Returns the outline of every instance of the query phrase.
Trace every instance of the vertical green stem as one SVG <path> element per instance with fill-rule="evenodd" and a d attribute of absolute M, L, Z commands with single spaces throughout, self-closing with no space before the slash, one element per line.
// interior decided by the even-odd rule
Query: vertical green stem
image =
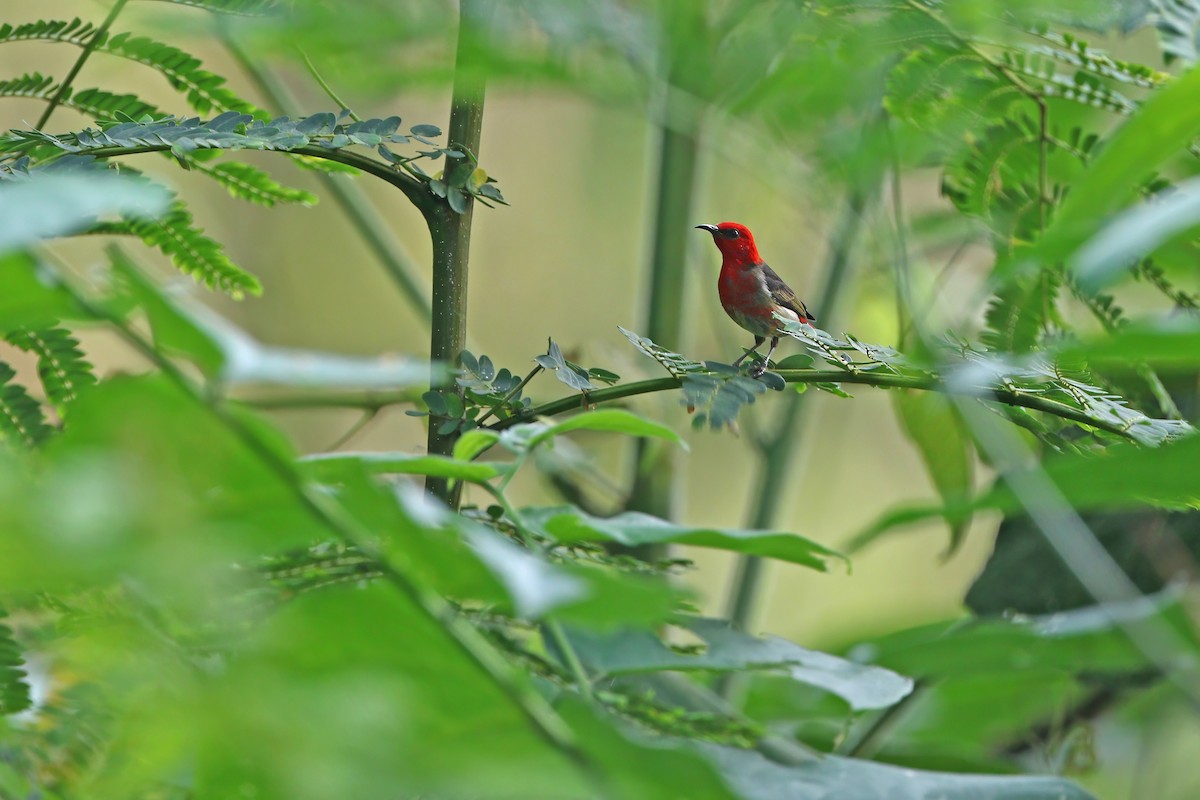
<path fill-rule="evenodd" d="M 754 497 L 747 524 L 753 529 L 766 529 L 775 525 L 783 499 L 788 496 L 784 488 L 795 483 L 789 476 L 799 444 L 797 434 L 807 415 L 807 395 L 791 394 L 770 437 L 761 443 L 759 466 Z M 830 242 L 823 287 L 813 311 L 823 320 L 833 319 L 848 282 L 851 255 L 859 237 L 864 211 L 875 190 L 856 186 L 850 189 Z M 763 588 L 765 563 L 760 557 L 742 556 L 738 560 L 727 611 L 728 618 L 739 628 L 747 627 L 755 615 Z M 723 677 L 718 686 L 720 693 L 737 706 L 744 684 L 738 674 L 732 673 Z"/>
<path fill-rule="evenodd" d="M 658 198 L 649 274 L 650 294 L 643 326 L 652 340 L 678 352 L 683 347 L 683 311 L 687 239 L 692 232 L 691 208 L 695 189 L 698 146 L 695 132 L 665 127 L 661 130 L 657 194 Z M 674 513 L 675 449 L 656 440 L 640 439 L 637 446 L 634 481 L 628 504 L 628 508 L 670 519 Z"/>
<path fill-rule="evenodd" d="M 695 236 L 692 208 L 695 195 L 699 146 L 704 110 L 701 99 L 711 92 L 710 79 L 712 45 L 706 4 L 688 0 L 660 0 L 662 70 L 660 75 L 658 164 L 654 227 L 648 275 L 649 297 L 643 327 L 654 341 L 679 352 L 684 352 L 684 305 L 686 290 L 686 256 L 689 237 Z M 628 508 L 668 519 L 675 515 L 676 489 L 676 455 L 674 449 L 644 438 L 637 443 L 635 467 Z M 641 548 L 636 555 L 650 559 L 662 556 L 666 548 Z"/>
<path fill-rule="evenodd" d="M 465 345 L 469 250 L 474 201 L 467 197 L 465 212 L 456 214 L 448 205 L 439 206 L 427 215 L 433 241 L 432 321 L 430 359 L 435 364 L 453 364 Z M 478 156 L 484 107 L 484 79 L 468 65 L 472 38 L 476 28 L 492 10 L 492 0 L 461 0 L 456 59 L 456 68 L 448 135 L 449 145 Z M 457 437 L 457 433 L 443 434 L 431 425 L 428 436 L 428 454 L 450 455 Z M 451 491 L 447 479 L 430 477 L 426 481 L 426 490 L 453 506 L 457 504 L 457 493 Z M 475 168 L 470 157 L 447 163 L 444 178 L 452 184 L 454 171 Z"/>
<path fill-rule="evenodd" d="M 60 85 L 36 124 L 34 128 L 41 130 L 45 127 L 54 111 L 68 97 L 73 83 L 83 66 L 95 50 L 106 38 L 109 29 L 126 4 L 128 0 L 117 0 L 105 18 L 84 47 L 81 53 Z"/>

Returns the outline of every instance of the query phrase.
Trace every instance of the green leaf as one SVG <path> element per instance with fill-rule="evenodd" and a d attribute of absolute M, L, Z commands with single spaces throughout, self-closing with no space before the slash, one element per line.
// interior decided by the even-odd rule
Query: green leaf
<path fill-rule="evenodd" d="M 144 181 L 130 179 L 105 171 L 88 174 L 40 174 L 26 181 L 0 180 L 0 206 L 6 210 L 0 217 L 0 255 L 15 250 L 26 248 L 42 239 L 65 235 L 86 229 L 97 215 L 119 213 L 134 216 L 140 221 L 136 224 L 155 224 L 148 219 L 162 213 L 166 209 L 168 195 L 164 189 Z"/>
<path fill-rule="evenodd" d="M 618 330 L 641 352 L 657 362 L 675 378 L 681 378 L 690 373 L 703 373 L 708 371 L 704 364 L 668 350 L 658 345 L 649 339 L 619 326 Z"/>
<path fill-rule="evenodd" d="M 1170 627 L 1186 643 L 1193 654 L 1198 651 L 1196 633 L 1177 592 L 1171 590 L 1125 603 L 1093 606 L 1050 615 L 1001 619 L 996 617 L 949 621 L 918 627 L 880 637 L 852 648 L 850 652 L 868 655 L 870 662 L 922 679 L 934 680 L 947 677 L 1009 672 L 1053 670 L 1068 674 L 1125 674 L 1151 666 L 1146 654 L 1128 638 L 1123 626 L 1156 623 Z"/>
<path fill-rule="evenodd" d="M 272 208 L 279 203 L 294 203 L 306 206 L 316 205 L 318 197 L 307 191 L 285 186 L 277 182 L 266 172 L 248 164 L 240 162 L 226 162 L 210 166 L 193 158 L 190 162 L 192 169 L 214 178 L 228 190 L 231 196 Z"/>
<path fill-rule="evenodd" d="M 596 388 L 588 378 L 587 371 L 566 360 L 558 344 L 554 341 L 550 340 L 547 354 L 535 356 L 535 361 L 545 369 L 553 371 L 557 379 L 577 391 L 589 391 Z"/>
<path fill-rule="evenodd" d="M 1111 335 L 1089 338 L 1065 346 L 1060 352 L 1060 358 L 1065 361 L 1085 360 L 1095 367 L 1126 368 L 1130 363 L 1144 362 L 1160 369 L 1175 371 L 1187 370 L 1200 362 L 1200 324 L 1192 317 L 1180 315 L 1160 320 L 1135 323 L 1122 327 Z"/>
<path fill-rule="evenodd" d="M 588 796 L 587 779 L 540 736 L 514 698 L 521 696 L 546 707 L 490 644 L 473 635 L 471 640 L 516 688 L 506 691 L 436 621 L 420 611 L 405 594 L 383 584 L 362 589 L 342 587 L 301 596 L 271 616 L 238 651 L 209 692 L 191 698 L 175 712 L 193 720 L 187 728 L 198 740 L 196 787 L 200 794 L 226 798 L 252 785 L 262 797 L 286 797 L 290 800 L 327 800 L 330 791 L 349 797 L 388 797 L 402 787 L 405 793 L 468 797 L 479 794 L 521 796 Z M 551 724 L 563 725 L 554 711 L 545 709 Z"/>
<path fill-rule="evenodd" d="M 564 695 L 555 706 L 576 732 L 587 755 L 605 775 L 608 790 L 612 797 L 643 800 L 737 800 L 740 796 L 732 791 L 712 764 L 689 742 L 640 736 L 617 718 L 603 714 L 593 705 L 571 695 Z M 579 797 L 598 796 L 595 789 Z"/>
<path fill-rule="evenodd" d="M 754 751 L 700 745 L 742 800 L 824 800 L 828 798 L 848 796 L 894 800 L 1073 800 L 1091 800 L 1092 796 L 1071 782 L 1056 777 L 978 775 L 930 772 L 829 755 L 795 766 L 779 764 Z M 846 795 L 847 787 L 854 787 L 852 795 Z"/>
<path fill-rule="evenodd" d="M 21 647 L 14 638 L 12 629 L 2 622 L 8 615 L 5 609 L 0 605 L 0 717 L 24 711 L 31 706 L 30 688 L 27 679 Z"/>
<path fill-rule="evenodd" d="M 1169 506 L 1195 506 L 1200 504 L 1200 471 L 1194 468 L 1200 461 L 1200 436 L 1193 435 L 1155 448 L 1146 448 L 1131 444 L 1114 445 L 1106 449 L 1103 455 L 1068 455 L 1046 460 L 1045 471 L 1074 508 L 1130 508 L 1147 502 Z M 979 505 L 1012 510 L 1018 506 L 1008 489 L 1000 487 L 983 498 Z"/>
<path fill-rule="evenodd" d="M 1168 64 L 1177 59 L 1188 65 L 1194 65 L 1200 58 L 1200 4 L 1192 0 L 1151 0 L 1150 5 L 1154 11 L 1155 26 L 1158 30 L 1164 53 L 1164 59 Z"/>
<path fill-rule="evenodd" d="M 262 292 L 258 279 L 232 262 L 217 241 L 207 236 L 193 224 L 193 216 L 183 203 L 176 201 L 166 216 L 156 220 L 127 219 L 120 222 L 99 224 L 92 228 L 92 232 L 102 234 L 122 234 L 136 236 L 149 246 L 157 248 L 170 258 L 178 269 L 208 287 L 222 291 L 235 298 L 240 298 L 246 293 L 256 295 Z"/>
<path fill-rule="evenodd" d="M 0 440 L 19 448 L 36 448 L 52 433 L 52 429 L 46 421 L 40 403 L 29 395 L 24 386 L 13 381 L 16 376 L 15 371 L 8 365 L 0 360 Z"/>
<path fill-rule="evenodd" d="M 782 532 L 735 530 L 673 524 L 655 517 L 637 512 L 627 512 L 608 518 L 595 517 L 571 506 L 527 508 L 521 513 L 532 526 L 562 543 L 586 541 L 616 542 L 626 546 L 667 543 L 683 544 L 724 550 L 780 560 L 826 571 L 831 558 L 846 560 L 844 556 L 804 537 Z"/>
<path fill-rule="evenodd" d="M 754 637 L 736 630 L 727 621 L 695 617 L 686 617 L 674 621 L 699 635 L 706 645 L 701 653 L 680 652 L 667 646 L 653 631 L 642 629 L 624 629 L 607 635 L 572 631 L 570 637 L 580 658 L 591 668 L 610 675 L 636 672 L 690 670 L 718 671 L 775 670 L 788 675 L 794 680 L 817 687 L 841 697 L 855 711 L 886 708 L 900 701 L 913 690 L 912 680 L 889 670 L 850 661 L 821 652 L 809 650 L 779 637 Z"/>
<path fill-rule="evenodd" d="M 488 449 L 500 440 L 500 434 L 494 431 L 479 428 L 467 432 L 460 436 L 454 445 L 452 454 L 454 459 L 465 462 L 471 461 L 477 456 Z"/>
<path fill-rule="evenodd" d="M 122 288 L 146 314 L 157 347 L 165 353 L 184 357 L 192 361 L 206 374 L 214 377 L 222 373 L 226 365 L 226 353 L 210 333 L 180 307 L 178 300 L 165 297 L 132 263 L 118 247 L 111 246 L 107 250 L 112 269 Z"/>
<path fill-rule="evenodd" d="M 1115 216 L 1074 254 L 1070 264 L 1084 292 L 1095 292 L 1114 281 L 1120 275 L 1130 271 L 1145 257 L 1150 255 L 1163 244 L 1184 234 L 1193 240 L 1200 221 L 1200 178 L 1195 178 L 1172 188 L 1165 196 L 1156 196 Z"/>
<path fill-rule="evenodd" d="M 1200 101 L 1200 69 L 1191 69 L 1150 96 L 1139 111 L 1117 130 L 1064 199 L 1043 236 L 1031 251 L 1018 251 L 1013 258 L 1014 265 L 1030 255 L 1037 255 L 1044 264 L 1062 261 L 1096 232 L 1102 230 L 1110 215 L 1128 202 L 1147 177 L 1166 160 L 1187 147 L 1200 132 L 1200 127 L 1191 111 Z"/>
<path fill-rule="evenodd" d="M 906 435 L 915 446 L 936 489 L 943 500 L 948 503 L 968 495 L 974 488 L 974 468 L 972 443 L 951 400 L 945 396 L 931 392 L 900 390 L 892 393 L 893 404 Z M 971 521 L 969 515 L 951 521 L 948 554 L 955 553 Z"/>
<path fill-rule="evenodd" d="M 47 399 L 61 411 L 78 397 L 80 393 L 96 383 L 93 366 L 87 361 L 79 347 L 79 343 L 66 329 L 59 327 L 43 328 L 23 328 L 10 332 L 6 338 L 14 346 L 36 355 L 38 359 L 38 372 Z"/>
<path fill-rule="evenodd" d="M 28 253 L 16 252 L 0 256 L 0 278 L 3 282 L 3 289 L 0 293 L 0 331 L 8 332 L 25 326 L 45 326 L 58 319 L 68 318 L 77 319 L 84 315 L 69 293 L 64 290 L 57 275 Z"/>
<path fill-rule="evenodd" d="M 431 455 L 414 455 L 402 453 L 364 452 L 356 453 L 317 454 L 305 457 L 302 461 L 310 475 L 317 480 L 322 480 L 332 470 L 336 473 L 344 462 L 351 461 L 360 464 L 369 474 L 416 474 L 482 483 L 511 472 L 511 465 L 476 461 L 463 461 L 443 456 Z"/>
<path fill-rule="evenodd" d="M 172 87 L 187 94 L 188 102 L 198 113 L 204 114 L 214 110 L 254 113 L 258 110 L 225 87 L 226 79 L 200 68 L 201 63 L 199 59 L 172 46 L 144 37 L 122 33 L 106 38 L 97 48 L 102 52 L 128 59 L 149 67 L 163 75 Z"/>
<path fill-rule="evenodd" d="M 668 427 L 645 419 L 628 411 L 620 409 L 601 409 L 577 415 L 563 422 L 554 424 L 532 437 L 528 443 L 528 447 L 534 447 L 564 433 L 582 430 L 623 433 L 632 436 L 664 439 L 687 447 L 682 439 Z"/>

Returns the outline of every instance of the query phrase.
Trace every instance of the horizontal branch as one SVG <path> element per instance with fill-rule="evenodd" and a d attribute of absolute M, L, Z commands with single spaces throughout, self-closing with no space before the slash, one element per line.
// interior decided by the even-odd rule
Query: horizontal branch
<path fill-rule="evenodd" d="M 426 387 L 413 389 L 373 391 L 355 393 L 342 391 L 312 392 L 235 398 L 236 402 L 259 409 L 268 410 L 311 409 L 317 408 L 340 409 L 358 409 L 366 411 L 378 411 L 390 406 L 403 404 L 420 402 L 422 393 L 426 391 Z"/>
<path fill-rule="evenodd" d="M 438 209 L 441 202 L 426 186 L 412 177 L 384 163 L 358 153 L 309 145 L 288 150 L 253 150 L 249 148 L 237 148 L 255 152 L 278 152 L 324 159 L 351 166 L 389 183 L 398 188 L 426 216 Z M 123 147 L 106 147 L 80 150 L 81 154 L 103 159 L 154 152 L 171 151 L 171 145 L 163 143 Z M 198 147 L 199 151 L 209 149 L 227 151 L 235 148 L 210 148 Z"/>
<path fill-rule="evenodd" d="M 1080 409 L 1038 395 L 1010 389 L 950 385 L 934 378 L 905 376 L 875 371 L 809 370 L 780 370 L 775 373 L 788 383 L 847 383 L 889 388 L 903 388 L 977 397 L 1013 406 L 1019 406 L 1043 412 L 1129 438 L 1125 426 L 1093 418 Z M 590 404 L 600 404 L 638 395 L 682 388 L 682 378 L 661 378 L 620 385 L 586 393 L 586 401 Z M 529 408 L 525 413 L 494 423 L 489 428 L 499 430 L 543 416 L 552 416 L 580 408 L 584 398 L 577 393 L 569 396 Z"/>

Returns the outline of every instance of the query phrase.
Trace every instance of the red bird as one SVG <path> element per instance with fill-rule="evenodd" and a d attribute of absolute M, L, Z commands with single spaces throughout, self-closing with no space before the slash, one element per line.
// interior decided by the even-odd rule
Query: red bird
<path fill-rule="evenodd" d="M 773 317 L 776 313 L 801 323 L 811 324 L 816 318 L 794 292 L 761 258 L 748 228 L 736 222 L 723 222 L 717 225 L 706 224 L 695 226 L 711 233 L 714 243 L 723 256 L 718 285 L 719 295 L 723 308 L 736 323 L 754 335 L 755 345 L 732 364 L 736 368 L 751 353 L 757 354 L 757 350 L 770 335 L 771 343 L 766 358 L 751 368 L 751 375 L 757 377 L 765 372 L 766 365 L 778 345 L 782 324 Z"/>

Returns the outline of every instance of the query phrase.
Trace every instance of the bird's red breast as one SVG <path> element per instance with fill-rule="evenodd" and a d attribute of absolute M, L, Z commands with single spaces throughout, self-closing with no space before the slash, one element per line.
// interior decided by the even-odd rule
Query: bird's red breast
<path fill-rule="evenodd" d="M 759 254 L 752 235 L 747 227 L 735 222 L 723 222 L 715 226 L 703 226 L 713 234 L 713 240 L 722 255 L 722 264 L 718 284 L 718 291 L 723 308 L 735 322 L 748 331 L 761 336 L 776 335 L 780 326 L 773 314 L 779 313 L 800 322 L 812 322 L 812 316 L 790 288 L 764 262 Z"/>

